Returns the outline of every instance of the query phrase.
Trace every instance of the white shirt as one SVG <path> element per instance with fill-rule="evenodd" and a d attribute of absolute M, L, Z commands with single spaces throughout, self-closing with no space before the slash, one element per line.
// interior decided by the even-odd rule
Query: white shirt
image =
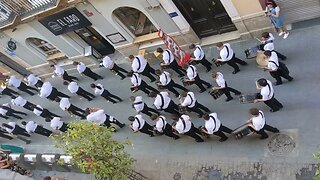
<path fill-rule="evenodd" d="M 197 75 L 196 67 L 192 65 L 189 65 L 188 69 L 187 70 L 187 76 L 189 80 L 194 80 Z"/>
<path fill-rule="evenodd" d="M 20 86 L 21 82 L 22 81 L 18 79 L 14 76 L 10 76 L 9 81 L 8 79 L 8 84 L 9 86 L 13 86 L 17 88 Z"/>
<path fill-rule="evenodd" d="M 157 120 L 156 124 L 156 128 L 158 132 L 163 132 L 164 127 L 165 129 L 166 123 L 167 125 L 166 118 L 163 116 L 159 116 L 159 120 Z"/>
<path fill-rule="evenodd" d="M 80 62 L 79 63 L 77 66 L 77 70 L 79 73 L 83 73 L 87 67 L 86 66 L 84 63 Z"/>
<path fill-rule="evenodd" d="M 221 125 L 221 123 L 217 116 L 217 113 L 212 113 L 210 114 L 209 115 L 209 120 L 206 120 L 205 123 L 205 127 L 208 133 L 209 134 L 213 134 L 213 133 L 218 131 Z"/>
<path fill-rule="evenodd" d="M 58 117 L 54 117 L 51 121 L 50 124 L 51 128 L 55 130 L 60 129 L 62 127 L 63 123 L 61 120 L 62 119 Z"/>
<path fill-rule="evenodd" d="M 270 69 L 272 70 L 270 71 L 276 71 L 278 69 L 279 65 L 278 57 L 276 53 L 272 51 L 271 54 L 271 56 L 269 58 L 267 68 Z"/>
<path fill-rule="evenodd" d="M 224 88 L 225 86 L 225 81 L 222 73 L 218 72 L 217 71 L 216 79 L 215 79 L 218 86 Z"/>
<path fill-rule="evenodd" d="M 112 69 L 114 67 L 114 63 L 109 56 L 105 56 L 103 59 L 102 63 L 105 68 Z"/>
<path fill-rule="evenodd" d="M 131 126 L 134 131 L 137 131 L 141 129 L 141 127 L 142 129 L 145 123 L 145 121 L 142 117 L 142 115 L 139 115 L 139 114 L 135 116 L 135 120 L 133 121 Z M 139 125 L 140 122 L 140 127 Z"/>
<path fill-rule="evenodd" d="M 25 126 L 25 130 L 29 133 L 34 133 L 36 128 L 37 128 L 38 125 L 33 121 L 29 121 Z"/>
<path fill-rule="evenodd" d="M 162 109 L 166 109 L 168 107 L 171 100 L 170 96 L 169 98 L 169 93 L 167 92 L 160 92 L 156 97 L 154 103 L 154 105 L 156 108 L 161 110 Z"/>
<path fill-rule="evenodd" d="M 65 72 L 63 68 L 58 65 L 54 65 L 55 68 L 54 73 L 56 73 L 60 78 L 64 73 Z"/>
<path fill-rule="evenodd" d="M 38 116 L 40 116 L 42 112 L 43 112 L 43 108 L 39 105 L 37 105 L 35 106 L 41 109 L 42 109 L 41 111 L 35 108 L 34 107 L 33 113 L 37 115 Z"/>
<path fill-rule="evenodd" d="M 254 127 L 254 129 L 258 131 L 262 129 L 264 127 L 265 123 L 265 118 L 263 113 L 260 109 L 259 111 L 259 116 L 257 117 L 252 117 L 252 123 Z"/>
<path fill-rule="evenodd" d="M 165 71 L 163 71 L 163 72 L 159 77 L 159 78 L 161 85 L 165 86 L 165 85 L 169 84 L 171 80 L 170 73 L 169 73 Z"/>
<path fill-rule="evenodd" d="M 0 114 L 4 116 L 6 115 L 7 111 L 8 110 L 6 110 L 1 107 L 0 108 Z"/>
<path fill-rule="evenodd" d="M 194 54 L 195 60 L 197 60 L 198 61 L 203 59 L 205 55 L 203 50 L 200 45 L 196 45 L 195 47 L 197 48 L 194 50 Z"/>
<path fill-rule="evenodd" d="M 221 49 L 220 54 L 221 59 L 223 62 L 231 60 L 233 56 L 233 50 L 231 48 L 230 44 L 226 43 L 225 45 L 224 43 L 224 47 L 225 48 Z M 229 50 L 229 55 L 227 50 L 227 49 Z"/>
<path fill-rule="evenodd" d="M 86 117 L 88 121 L 99 125 L 103 124 L 106 120 L 107 118 L 103 109 L 101 109 L 95 112 L 93 112 L 88 115 L 86 116 L 88 117 Z"/>
<path fill-rule="evenodd" d="M 44 82 L 40 90 L 39 96 L 43 98 L 44 98 L 48 97 L 51 93 L 53 88 L 50 82 Z"/>
<path fill-rule="evenodd" d="M 10 129 L 12 128 L 5 128 L 5 129 L 8 133 L 12 133 L 15 128 L 16 123 L 14 122 L 13 122 L 6 123 L 9 125 L 14 128 Z"/>
<path fill-rule="evenodd" d="M 75 82 L 70 82 L 68 86 L 68 90 L 72 93 L 74 94 L 75 93 L 79 90 L 79 87 L 77 83 Z"/>
<path fill-rule="evenodd" d="M 182 115 L 177 122 L 175 128 L 177 130 L 179 134 L 182 134 L 188 132 L 191 128 L 192 122 L 191 124 L 190 117 L 187 115 Z M 184 124 L 183 122 L 184 120 Z"/>
<path fill-rule="evenodd" d="M 27 102 L 27 100 L 26 100 L 20 96 L 16 97 L 16 98 L 11 100 L 12 104 L 14 105 L 23 107 Z"/>
<path fill-rule="evenodd" d="M 143 72 L 147 64 L 147 62 L 145 58 L 143 56 L 139 55 L 135 57 L 132 62 L 132 68 L 133 72 L 135 72 L 139 73 Z M 140 65 L 139 67 L 139 63 L 140 61 Z"/>
<path fill-rule="evenodd" d="M 188 92 L 187 95 L 184 100 L 181 104 L 181 106 L 182 106 L 186 107 L 191 108 L 195 106 L 196 100 L 195 96 L 193 92 Z"/>
<path fill-rule="evenodd" d="M 140 79 L 142 78 L 140 78 L 138 73 L 133 73 L 132 77 L 131 78 L 131 82 L 133 85 L 134 86 L 139 86 L 140 85 L 142 80 Z"/>
<path fill-rule="evenodd" d="M 59 105 L 62 110 L 64 111 L 68 109 L 71 105 L 71 104 L 68 98 L 61 98 L 60 103 Z"/>
<path fill-rule="evenodd" d="M 142 100 L 142 96 L 137 96 L 135 99 L 134 104 L 133 102 L 133 106 L 138 113 L 143 110 L 144 106 L 144 102 Z"/>
<path fill-rule="evenodd" d="M 40 78 L 35 76 L 34 74 L 30 74 L 27 78 L 28 83 L 31 85 L 36 85 L 36 84 L 40 79 Z"/>
<path fill-rule="evenodd" d="M 100 83 L 96 85 L 97 87 L 95 87 L 94 93 L 97 95 L 101 95 L 104 91 L 105 90 L 103 86 L 102 87 L 102 83 L 101 85 Z M 96 88 L 98 87 L 99 87 L 102 89 Z"/>
<path fill-rule="evenodd" d="M 163 57 L 164 64 L 167 65 L 171 64 L 174 60 L 175 58 L 172 52 L 168 49 L 164 51 L 162 55 Z"/>
<path fill-rule="evenodd" d="M 268 86 L 267 84 L 264 88 L 263 86 L 260 93 L 262 96 L 262 100 L 264 101 L 269 100 L 273 97 L 274 93 L 274 90 L 272 84 L 268 79 L 267 82 Z"/>
<path fill-rule="evenodd" d="M 268 42 L 268 43 L 264 45 L 264 51 L 268 51 L 266 50 L 273 51 L 274 49 L 274 45 L 273 40 L 274 42 L 274 37 L 270 32 L 269 34 L 269 38 L 264 42 Z"/>

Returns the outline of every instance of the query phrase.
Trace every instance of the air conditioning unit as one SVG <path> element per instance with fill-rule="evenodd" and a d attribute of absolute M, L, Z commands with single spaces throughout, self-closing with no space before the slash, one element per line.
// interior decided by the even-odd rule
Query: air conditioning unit
<path fill-rule="evenodd" d="M 154 8 L 159 6 L 160 4 L 158 0 L 146 0 L 151 7 Z"/>

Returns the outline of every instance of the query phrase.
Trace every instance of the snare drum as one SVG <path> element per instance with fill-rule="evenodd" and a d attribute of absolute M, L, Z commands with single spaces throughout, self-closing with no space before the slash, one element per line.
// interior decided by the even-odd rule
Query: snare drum
<path fill-rule="evenodd" d="M 211 90 L 213 91 L 209 91 L 209 93 L 215 100 L 222 96 L 224 93 L 222 90 Z"/>
<path fill-rule="evenodd" d="M 247 49 L 243 52 L 245 53 L 247 59 L 251 59 L 257 57 L 259 49 L 259 46 L 254 46 L 254 47 Z"/>
<path fill-rule="evenodd" d="M 261 97 L 260 93 L 252 93 L 254 94 L 249 94 L 245 95 L 241 94 L 243 95 L 240 95 L 239 99 L 241 104 L 254 103 L 255 98 L 256 99 L 260 99 Z"/>
<path fill-rule="evenodd" d="M 250 127 L 246 124 L 243 125 L 235 129 L 232 133 L 237 141 L 238 140 L 239 140 L 246 136 L 252 135 L 255 132 L 251 130 L 253 129 L 249 128 Z"/>
<path fill-rule="evenodd" d="M 130 87 L 131 92 L 134 93 L 138 91 L 140 89 L 137 87 Z"/>

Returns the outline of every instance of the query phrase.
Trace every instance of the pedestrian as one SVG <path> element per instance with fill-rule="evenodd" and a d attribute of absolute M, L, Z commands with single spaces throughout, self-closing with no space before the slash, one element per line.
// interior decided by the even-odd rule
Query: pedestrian
<path fill-rule="evenodd" d="M 33 121 L 25 122 L 27 121 L 22 121 L 21 124 L 26 127 L 25 128 L 26 132 L 30 134 L 35 133 L 39 134 L 43 136 L 49 137 L 53 132 L 45 128 L 40 125 L 37 124 Z"/>
<path fill-rule="evenodd" d="M 82 62 L 75 62 L 74 60 L 73 65 L 76 65 L 77 67 L 77 71 L 81 74 L 83 74 L 89 77 L 95 81 L 97 81 L 99 79 L 103 79 L 103 77 L 94 72 Z"/>
<path fill-rule="evenodd" d="M 139 90 L 143 91 L 145 94 L 149 95 L 150 93 L 150 91 L 156 92 L 160 92 L 154 88 L 151 86 L 150 86 L 144 81 L 140 78 L 138 73 L 129 72 L 128 75 L 128 77 L 131 77 L 131 81 L 132 85 L 130 88 L 132 92 L 137 92 L 135 91 Z"/>
<path fill-rule="evenodd" d="M 224 91 L 222 92 L 226 95 L 227 99 L 225 101 L 227 102 L 233 99 L 233 98 L 230 93 L 230 91 L 234 93 L 236 95 L 241 95 L 241 92 L 235 89 L 228 86 L 227 83 L 224 78 L 222 73 L 220 72 L 213 72 L 212 74 L 212 78 L 216 81 L 217 85 L 217 86 L 212 87 L 213 90 L 217 90 Z"/>
<path fill-rule="evenodd" d="M 12 97 L 10 98 L 20 95 L 19 93 L 7 87 L 1 87 L 0 85 L 0 94 L 2 95 L 6 95 Z"/>
<path fill-rule="evenodd" d="M 159 81 L 158 86 L 163 87 L 161 88 L 167 89 L 173 93 L 174 93 L 177 98 L 179 96 L 179 92 L 174 88 L 177 88 L 184 91 L 189 91 L 186 88 L 174 82 L 174 80 L 172 80 L 170 72 L 162 71 L 159 69 L 155 71 L 157 73 L 155 74 L 159 76 Z"/>
<path fill-rule="evenodd" d="M 11 108 L 11 106 L 7 103 L 4 104 L 3 103 L 1 107 L 0 105 L 0 111 L 1 117 L 5 118 L 6 119 L 10 118 L 8 117 L 13 117 L 19 119 L 23 119 L 23 118 L 15 114 L 20 114 L 26 116 L 27 116 L 27 114 L 23 112 L 19 111 L 17 111 Z"/>
<path fill-rule="evenodd" d="M 129 116 L 128 119 L 131 123 L 130 128 L 131 126 L 131 128 L 134 132 L 135 133 L 139 131 L 139 132 L 149 135 L 150 137 L 154 137 L 153 130 L 152 126 L 147 123 L 143 118 L 142 115 L 139 114 L 134 116 Z"/>
<path fill-rule="evenodd" d="M 165 91 L 161 92 L 157 93 L 159 94 L 152 92 L 149 95 L 149 96 L 155 98 L 154 102 L 153 104 L 156 109 L 162 111 L 173 114 L 173 115 L 180 116 L 179 110 L 179 106 L 171 99 L 169 93 Z"/>
<path fill-rule="evenodd" d="M 33 107 L 36 106 L 32 103 L 31 103 L 25 99 L 20 96 L 17 97 L 11 100 L 11 103 L 14 105 L 22 107 L 30 111 L 33 111 Z"/>
<path fill-rule="evenodd" d="M 168 123 L 167 122 L 165 117 L 160 115 L 161 116 L 154 114 L 151 116 L 151 120 L 152 120 L 156 122 L 155 129 L 157 133 L 162 135 L 163 134 L 174 139 L 175 140 L 180 138 L 179 136 L 173 133 L 173 131 L 172 126 Z"/>
<path fill-rule="evenodd" d="M 197 85 L 200 89 L 199 93 L 205 92 L 206 90 L 203 85 L 206 85 L 208 89 L 209 88 L 211 87 L 211 84 L 201 79 L 200 78 L 197 72 L 197 71 L 196 67 L 192 65 L 185 64 L 181 67 L 187 71 L 187 79 L 184 79 L 184 83 L 193 83 Z"/>
<path fill-rule="evenodd" d="M 80 117 L 81 119 L 85 119 L 86 118 L 84 114 L 85 114 L 85 110 L 82 109 L 70 103 L 69 99 L 67 98 L 60 98 L 58 97 L 54 100 L 57 102 L 59 102 L 59 107 L 64 111 L 68 111 L 70 113 Z"/>
<path fill-rule="evenodd" d="M 8 133 L 6 130 L 1 127 L 0 128 L 0 137 L 4 138 L 8 140 L 12 140 L 14 139 L 13 136 L 12 136 L 9 134 Z M 26 139 L 19 135 L 16 135 L 15 137 L 20 140 L 24 141 L 26 144 L 30 144 L 31 142 L 31 140 Z"/>
<path fill-rule="evenodd" d="M 33 74 L 29 74 L 29 75 L 25 77 L 25 78 L 30 86 L 31 85 L 38 87 L 36 88 L 40 88 L 43 84 L 43 81 L 38 77 Z"/>
<path fill-rule="evenodd" d="M 263 78 L 260 78 L 256 83 L 257 89 L 260 89 L 260 92 L 261 98 L 256 99 L 255 98 L 254 103 L 263 102 L 268 106 L 271 108 L 270 111 L 271 112 L 275 112 L 283 108 L 283 106 L 274 96 L 274 90 L 271 82 L 270 81 Z"/>
<path fill-rule="evenodd" d="M 261 44 L 259 49 L 263 51 L 274 51 L 281 60 L 286 60 L 287 58 L 286 56 L 282 54 L 275 50 L 274 45 L 274 36 L 271 34 L 273 33 L 265 32 L 261 34 L 261 36 L 262 44 Z"/>
<path fill-rule="evenodd" d="M 110 57 L 109 56 L 105 56 L 102 61 L 101 63 L 100 61 L 100 66 L 103 66 L 111 71 L 116 73 L 116 75 L 120 76 L 122 80 L 126 78 L 126 73 L 127 75 L 128 71 L 120 67 L 112 61 Z"/>
<path fill-rule="evenodd" d="M 195 56 L 190 59 L 192 61 L 189 63 L 197 64 L 201 63 L 206 69 L 206 72 L 209 72 L 212 68 L 212 64 L 206 59 L 205 54 L 203 50 L 200 45 L 191 44 L 189 47 L 189 49 L 193 50 L 193 56 Z"/>
<path fill-rule="evenodd" d="M 156 80 L 156 78 L 152 75 L 150 74 L 154 74 L 155 76 L 155 70 L 151 67 L 147 61 L 143 56 L 139 55 L 135 57 L 133 55 L 129 55 L 129 60 L 132 64 L 132 70 L 134 73 L 138 73 L 143 75 L 149 78 L 151 82 L 157 81 Z"/>
<path fill-rule="evenodd" d="M 234 52 L 231 47 L 229 43 L 224 43 L 220 42 L 216 44 L 217 49 L 220 51 L 220 57 L 216 59 L 216 61 L 225 62 L 230 66 L 234 68 L 234 72 L 233 70 L 232 74 L 235 74 L 239 72 L 240 70 L 239 65 L 238 67 L 237 63 L 241 65 L 246 65 L 248 64 L 244 61 L 236 57 Z"/>
<path fill-rule="evenodd" d="M 45 81 L 40 89 L 40 91 L 39 96 L 43 98 L 46 98 L 50 100 L 54 101 L 56 97 L 62 97 L 69 98 L 71 97 L 57 90 L 57 88 L 53 87 L 50 82 L 47 81 L 46 83 Z"/>
<path fill-rule="evenodd" d="M 284 16 L 282 12 L 281 10 L 280 12 L 280 7 L 278 6 L 274 0 L 268 0 L 266 1 L 266 5 L 265 14 L 267 18 L 268 16 L 270 20 L 274 27 L 275 27 L 276 31 L 278 30 L 280 31 L 279 36 L 282 36 L 283 34 L 283 39 L 286 39 L 289 35 L 289 33 L 284 23 L 285 23 Z"/>
<path fill-rule="evenodd" d="M 22 91 L 29 94 L 29 95 L 33 96 L 34 94 L 35 93 L 30 90 L 32 90 L 37 92 L 38 90 L 38 89 L 28 86 L 23 82 L 19 79 L 18 79 L 14 76 L 10 76 L 9 80 L 8 81 L 8 86 L 13 86 Z"/>
<path fill-rule="evenodd" d="M 57 65 L 51 65 L 50 67 L 54 68 L 54 73 L 58 76 L 62 78 L 63 80 L 71 82 L 75 80 L 77 81 L 80 80 L 76 77 L 68 75 L 68 74 L 61 66 Z"/>
<path fill-rule="evenodd" d="M 122 102 L 122 99 L 119 97 L 111 93 L 103 87 L 103 85 L 99 83 L 100 84 L 96 84 L 98 85 L 92 83 L 90 86 L 92 88 L 94 88 L 94 92 L 96 95 L 100 95 L 101 96 L 107 100 L 113 103 L 113 104 L 117 103 L 116 99 L 117 100 L 119 101 L 117 102 Z"/>
<path fill-rule="evenodd" d="M 83 97 L 89 101 L 92 101 L 95 96 L 82 88 L 74 81 L 70 82 L 66 81 L 65 80 L 63 84 L 68 86 L 67 89 L 68 89 L 70 93 L 79 95 L 79 96 Z"/>
<path fill-rule="evenodd" d="M 163 50 L 163 49 L 159 47 L 156 51 L 162 55 L 163 62 L 160 63 L 161 68 L 170 68 L 176 72 L 179 76 L 179 77 L 183 77 L 185 74 L 185 70 L 184 70 L 180 67 L 175 59 L 174 54 L 169 49 Z"/>
<path fill-rule="evenodd" d="M 279 133 L 279 131 L 277 128 L 270 126 L 267 124 L 266 123 L 265 117 L 263 112 L 262 111 L 257 109 L 258 108 L 251 108 L 249 111 L 251 118 L 246 122 L 250 129 L 260 135 L 261 135 L 260 139 L 264 139 L 268 138 L 268 134 L 264 131 L 266 130 L 275 133 Z"/>
<path fill-rule="evenodd" d="M 66 131 L 67 133 L 68 127 L 68 123 L 63 122 L 61 119 L 61 117 L 48 117 L 44 120 L 47 122 L 50 122 L 50 127 L 54 130 L 58 130 L 65 133 Z"/>
<path fill-rule="evenodd" d="M 198 117 L 202 117 L 204 114 L 204 112 L 210 112 L 210 110 L 206 107 L 198 102 L 196 98 L 195 97 L 194 93 L 190 91 L 191 92 L 183 92 L 180 96 L 180 105 L 183 107 L 185 107 L 190 111 L 196 112 L 198 115 Z"/>
<path fill-rule="evenodd" d="M 47 109 L 44 108 L 39 105 L 35 105 L 30 107 L 33 108 L 33 113 L 37 116 L 39 116 L 44 118 L 53 117 L 62 117 L 51 112 Z"/>
<path fill-rule="evenodd" d="M 2 123 L 2 127 L 4 127 L 7 132 L 10 133 L 14 134 L 15 135 L 21 135 L 23 136 L 30 137 L 30 133 L 29 135 L 28 132 L 24 129 L 18 125 L 14 122 L 10 121 L 12 122 L 4 123 Z"/>
<path fill-rule="evenodd" d="M 191 137 L 195 139 L 196 142 L 204 142 L 204 140 L 198 135 L 201 135 L 201 131 L 199 129 L 195 128 L 188 115 L 181 115 L 181 116 L 178 121 L 173 123 L 172 128 L 178 132 L 180 134 L 184 134 Z"/>
<path fill-rule="evenodd" d="M 96 124 L 105 126 L 109 127 L 111 126 L 110 122 L 111 123 L 115 124 L 121 128 L 122 128 L 126 125 L 125 124 L 120 122 L 112 116 L 109 115 L 105 113 L 106 112 L 102 109 L 96 108 L 88 108 L 84 111 L 86 111 L 86 118 L 88 121 Z"/>
<path fill-rule="evenodd" d="M 293 80 L 293 78 L 289 75 L 289 71 L 285 69 L 287 67 L 283 68 L 285 65 L 281 62 L 278 61 L 278 57 L 276 53 L 277 52 L 269 51 L 265 51 L 264 53 L 265 57 L 269 59 L 267 67 L 264 68 L 264 70 L 269 71 L 270 75 L 277 80 L 275 85 L 280 85 L 282 84 L 282 80 L 281 77 L 282 77 L 288 80 L 289 82 Z"/>
<path fill-rule="evenodd" d="M 147 106 L 148 105 L 144 103 L 142 99 L 142 96 L 138 96 L 136 97 L 132 96 L 131 95 L 130 100 L 133 101 L 132 106 L 136 111 L 139 115 L 140 113 L 140 112 L 145 114 L 149 116 L 150 118 L 153 114 L 151 113 L 159 114 L 157 115 L 161 114 L 156 110 Z"/>
<path fill-rule="evenodd" d="M 222 142 L 226 141 L 228 138 L 224 133 L 224 132 L 230 134 L 232 133 L 232 131 L 231 129 L 227 127 L 222 125 L 221 121 L 218 119 L 217 114 L 218 113 L 205 113 L 203 117 L 205 120 L 205 127 L 203 128 L 201 128 L 201 130 L 204 134 L 208 136 L 212 135 L 212 134 L 220 137 L 219 141 Z"/>

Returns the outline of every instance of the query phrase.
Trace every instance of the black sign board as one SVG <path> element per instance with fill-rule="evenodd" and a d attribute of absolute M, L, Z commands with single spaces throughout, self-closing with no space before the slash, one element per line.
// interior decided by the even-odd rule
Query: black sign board
<path fill-rule="evenodd" d="M 53 33 L 53 34 L 58 35 L 62 34 L 79 29 L 92 25 L 92 23 L 87 19 L 75 8 L 71 8 L 71 9 L 66 10 L 44 18 L 40 20 L 39 21 L 39 22 Z"/>

